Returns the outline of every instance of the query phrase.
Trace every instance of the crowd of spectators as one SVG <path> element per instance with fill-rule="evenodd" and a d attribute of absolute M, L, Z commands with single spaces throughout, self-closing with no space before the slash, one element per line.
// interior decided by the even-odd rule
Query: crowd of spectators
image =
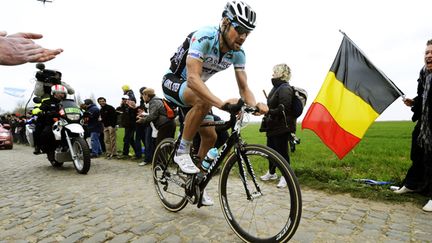
<path fill-rule="evenodd" d="M 0 116 L 0 123 L 3 124 L 8 124 L 10 125 L 10 129 L 13 137 L 13 142 L 17 144 L 28 144 L 28 142 L 26 138 L 25 132 L 26 116 L 18 113 L 13 113 L 11 114 L 4 114 Z"/>
<path fill-rule="evenodd" d="M 89 98 L 83 100 L 78 102 L 83 115 L 83 126 L 85 130 L 85 136 L 91 149 L 91 155 L 94 159 L 104 155 L 108 159 L 114 158 L 121 159 L 128 159 L 138 161 L 141 166 L 151 163 L 154 150 L 158 142 L 167 137 L 174 137 L 176 125 L 174 119 L 167 118 L 165 109 L 161 99 L 157 96 L 152 88 L 141 87 L 139 90 L 139 98 L 138 103 L 133 90 L 127 85 L 122 85 L 123 92 L 119 98 L 119 105 L 115 106 L 108 103 L 105 97 L 100 97 L 95 101 Z M 29 144 L 26 138 L 25 129 L 26 123 L 35 118 L 31 112 L 31 107 L 26 114 L 4 114 L 0 116 L 0 122 L 3 124 L 9 124 L 14 139 L 14 143 L 21 144 Z M 124 142 L 122 147 L 117 147 L 117 136 Z M 123 136 L 118 133 L 120 127 L 124 131 Z M 157 131 L 161 128 L 161 132 Z"/>

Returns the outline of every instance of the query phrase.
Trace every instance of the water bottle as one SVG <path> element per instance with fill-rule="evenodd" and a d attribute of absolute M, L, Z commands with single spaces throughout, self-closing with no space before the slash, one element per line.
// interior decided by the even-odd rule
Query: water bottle
<path fill-rule="evenodd" d="M 202 162 L 201 167 L 205 170 L 207 171 L 212 165 L 215 159 L 218 155 L 218 151 L 217 148 L 211 148 L 208 152 L 206 156 Z"/>

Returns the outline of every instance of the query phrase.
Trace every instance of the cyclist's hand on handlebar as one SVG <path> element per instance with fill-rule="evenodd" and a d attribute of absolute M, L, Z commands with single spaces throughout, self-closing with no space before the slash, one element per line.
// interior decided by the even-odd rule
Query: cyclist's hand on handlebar
<path fill-rule="evenodd" d="M 235 113 L 239 111 L 240 111 L 241 107 L 244 105 L 244 101 L 241 99 L 238 100 L 237 103 L 233 103 L 233 100 L 231 99 L 224 103 L 225 104 L 221 107 L 221 111 L 222 110 L 226 111 L 230 113 Z"/>
<path fill-rule="evenodd" d="M 268 106 L 266 104 L 259 102 L 256 105 L 257 110 L 258 108 L 258 112 L 254 113 L 254 115 L 260 115 L 267 114 L 269 110 Z"/>

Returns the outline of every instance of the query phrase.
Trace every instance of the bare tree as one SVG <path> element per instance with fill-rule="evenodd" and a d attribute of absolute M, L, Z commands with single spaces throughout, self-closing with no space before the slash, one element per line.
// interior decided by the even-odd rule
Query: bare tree
<path fill-rule="evenodd" d="M 16 106 L 13 111 L 13 113 L 18 113 L 24 115 L 25 115 L 25 108 L 26 102 L 22 100 L 19 100 L 16 104 Z"/>

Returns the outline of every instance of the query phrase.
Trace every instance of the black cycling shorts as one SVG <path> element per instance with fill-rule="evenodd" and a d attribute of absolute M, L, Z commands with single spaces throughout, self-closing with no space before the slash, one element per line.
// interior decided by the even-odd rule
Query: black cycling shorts
<path fill-rule="evenodd" d="M 162 88 L 165 98 L 180 107 L 191 107 L 185 103 L 183 99 L 183 93 L 187 86 L 187 81 L 171 73 L 168 73 L 163 76 Z"/>

